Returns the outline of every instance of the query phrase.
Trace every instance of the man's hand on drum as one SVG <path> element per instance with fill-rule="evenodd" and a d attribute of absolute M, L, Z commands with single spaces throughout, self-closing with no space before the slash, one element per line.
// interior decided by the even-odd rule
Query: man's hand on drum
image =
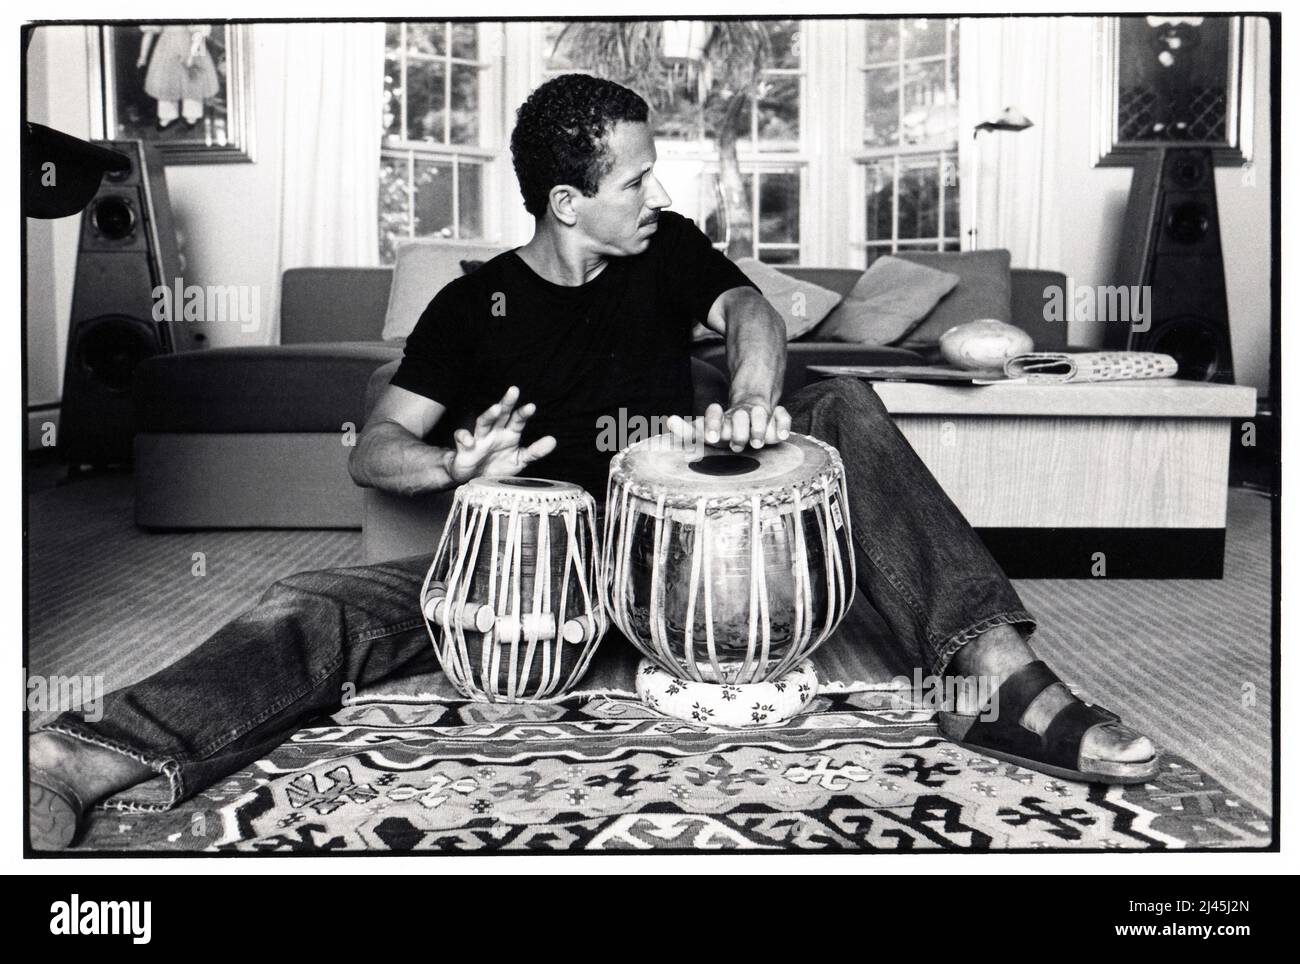
<path fill-rule="evenodd" d="M 789 439 L 792 418 L 783 406 L 774 405 L 757 394 L 736 399 L 727 410 L 717 403 L 709 405 L 704 416 L 689 420 L 674 416 L 668 422 L 669 429 L 683 442 L 692 443 L 701 439 L 709 445 L 727 444 L 733 452 L 740 452 L 747 447 L 758 448 Z"/>
<path fill-rule="evenodd" d="M 489 476 L 514 476 L 530 463 L 551 453 L 557 447 L 554 436 L 544 436 L 526 447 L 522 445 L 522 433 L 527 421 L 536 412 L 536 405 L 530 403 L 517 407 L 520 392 L 512 385 L 499 401 L 479 415 L 472 430 L 460 429 L 454 433 L 455 449 L 448 465 L 448 473 L 455 482 L 460 483 L 476 477 Z"/>

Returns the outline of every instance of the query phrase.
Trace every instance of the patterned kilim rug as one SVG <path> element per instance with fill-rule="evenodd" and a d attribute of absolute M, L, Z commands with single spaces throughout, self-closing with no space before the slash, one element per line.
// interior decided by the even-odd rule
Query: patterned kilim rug
<path fill-rule="evenodd" d="M 355 702 L 324 725 L 303 730 L 267 758 L 165 814 L 97 812 L 92 818 L 82 849 L 286 852 L 511 852 L 768 850 L 817 851 L 1254 848 L 1268 845 L 1272 828 L 1265 816 L 1182 759 L 1168 755 L 1160 776 L 1149 785 L 1110 788 L 1065 782 L 964 751 L 941 739 L 928 714 L 904 705 L 902 691 L 876 690 L 819 695 L 807 713 L 780 727 L 740 732 L 706 728 L 664 718 L 630 699 L 601 697 L 528 707 L 391 699 Z"/>

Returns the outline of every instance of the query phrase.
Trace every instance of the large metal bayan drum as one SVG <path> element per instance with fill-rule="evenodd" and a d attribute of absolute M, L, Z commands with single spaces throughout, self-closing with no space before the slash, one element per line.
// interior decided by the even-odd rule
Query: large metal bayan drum
<path fill-rule="evenodd" d="M 441 666 L 460 692 L 479 701 L 528 702 L 563 696 L 582 677 L 608 624 L 598 596 L 595 505 L 592 497 L 577 485 L 530 478 L 475 478 L 459 488 L 421 592 L 421 607 Z"/>
<path fill-rule="evenodd" d="M 774 680 L 791 670 L 828 638 L 850 605 L 856 583 L 844 471 L 837 450 L 817 439 L 792 433 L 787 442 L 738 454 L 677 443 L 666 435 L 630 446 L 611 461 L 602 564 L 602 583 L 611 620 L 645 655 L 674 676 L 701 682 L 747 684 Z"/>

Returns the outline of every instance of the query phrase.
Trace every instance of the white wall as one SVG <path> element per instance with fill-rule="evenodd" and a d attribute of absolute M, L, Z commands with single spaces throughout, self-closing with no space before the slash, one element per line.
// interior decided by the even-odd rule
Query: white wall
<path fill-rule="evenodd" d="M 255 145 L 254 162 L 210 165 L 171 165 L 166 168 L 169 196 L 179 232 L 184 236 L 185 282 L 203 285 L 246 285 L 258 287 L 261 319 L 259 329 L 246 332 L 238 321 L 200 325 L 212 347 L 271 344 L 278 342 L 279 216 L 282 146 L 279 134 L 284 106 L 284 81 L 288 51 L 286 33 L 291 24 L 255 24 L 251 26 Z"/>
<path fill-rule="evenodd" d="M 27 267 L 27 371 L 29 408 L 49 405 L 60 400 L 80 217 L 70 217 L 57 220 L 26 219 Z M 36 28 L 28 53 L 28 119 L 80 137 L 90 137 L 91 126 L 85 27 L 57 26 Z"/>
<path fill-rule="evenodd" d="M 1236 381 L 1265 390 L 1268 386 L 1270 306 L 1271 163 L 1268 22 L 1255 18 L 1258 58 L 1255 71 L 1254 184 L 1246 183 L 1240 167 L 1219 167 L 1216 178 Z M 1092 18 L 1066 18 L 1061 21 L 1065 37 L 1062 45 L 1060 117 L 1073 119 L 1063 124 L 1058 181 L 1064 219 L 1061 228 L 1062 269 L 1078 284 L 1112 284 L 1120 229 L 1132 174 L 1129 168 L 1092 168 L 1090 127 L 1092 84 L 1079 81 L 1092 76 Z M 1080 344 L 1097 344 L 1101 334 L 1096 325 L 1072 326 L 1071 341 Z"/>

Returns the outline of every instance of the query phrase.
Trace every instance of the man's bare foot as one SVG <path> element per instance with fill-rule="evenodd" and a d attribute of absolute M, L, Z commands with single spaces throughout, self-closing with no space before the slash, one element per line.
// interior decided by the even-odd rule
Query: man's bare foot
<path fill-rule="evenodd" d="M 982 692 L 985 697 L 1016 670 L 1037 659 L 1032 650 L 1012 626 L 1002 625 L 988 631 L 959 650 L 950 663 L 949 673 L 957 676 L 986 678 L 990 682 L 982 688 L 958 688 L 958 704 L 955 710 L 958 714 L 973 715 L 983 712 L 976 695 Z M 1134 764 L 1152 760 L 1158 751 L 1150 739 L 1120 723 L 1111 723 L 1105 726 L 1094 726 L 1085 732 L 1080 743 L 1080 755 L 1090 759 L 1119 764 Z M 1079 700 L 1062 684 L 1056 683 L 1041 691 L 1026 709 L 1020 721 L 1022 726 L 1041 736 L 1063 708 Z"/>
<path fill-rule="evenodd" d="M 56 850 L 68 846 L 75 837 L 84 808 L 116 792 L 136 784 L 152 776 L 154 772 L 152 768 L 123 754 L 59 734 L 42 731 L 30 735 L 28 744 L 29 772 L 29 819 L 32 848 L 39 850 Z"/>

